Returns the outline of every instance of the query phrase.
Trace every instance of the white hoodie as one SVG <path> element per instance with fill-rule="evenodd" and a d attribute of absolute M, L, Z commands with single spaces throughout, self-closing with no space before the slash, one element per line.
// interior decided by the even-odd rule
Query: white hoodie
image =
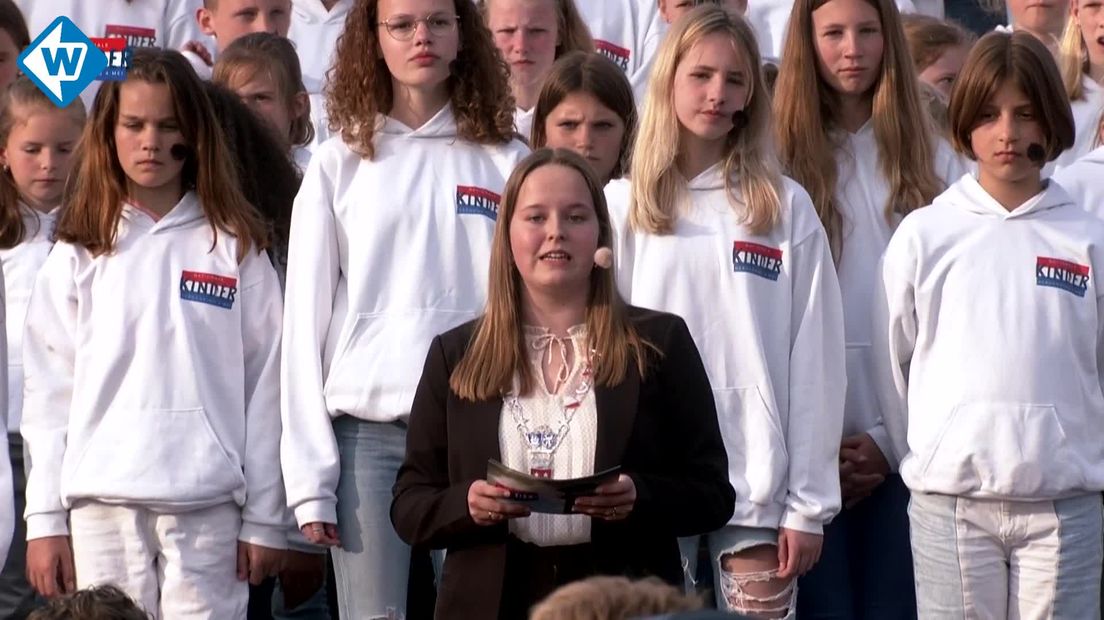
<path fill-rule="evenodd" d="M 843 247 L 837 267 L 840 287 L 843 298 L 846 329 L 848 382 L 843 432 L 844 437 L 865 432 L 874 440 L 892 468 L 896 468 L 873 388 L 874 364 L 871 355 L 871 301 L 877 278 L 877 263 L 894 231 L 885 216 L 885 207 L 890 190 L 878 166 L 878 149 L 872 121 L 868 121 L 856 134 L 844 133 L 842 147 L 835 153 L 839 174 L 835 197 L 843 218 Z M 942 139 L 936 140 L 935 174 L 948 186 L 966 172 L 962 162 Z"/>
<path fill-rule="evenodd" d="M 628 289 L 632 304 L 676 313 L 684 318 L 698 346 L 714 392 L 719 422 L 729 459 L 729 474 L 737 499 L 732 525 L 768 528 L 784 527 L 818 534 L 840 508 L 838 457 L 845 387 L 843 318 L 840 295 L 827 240 L 807 193 L 789 178 L 783 182 L 781 222 L 765 235 L 754 235 L 741 223 L 724 188 L 722 164 L 716 164 L 689 182 L 689 196 L 671 235 L 632 234 L 622 223 L 623 246 L 619 268 L 620 289 Z"/>
<path fill-rule="evenodd" d="M 26 490 L 27 539 L 67 534 L 67 511 L 77 499 L 141 506 L 157 511 L 179 512 L 233 502 L 243 508 L 240 540 L 279 549 L 286 547 L 285 498 L 279 467 L 279 364 L 281 299 L 276 273 L 264 252 L 250 252 L 240 265 L 236 257 L 238 241 L 222 231 L 213 245 L 212 232 L 195 195 L 190 192 L 158 222 L 134 206 L 124 205 L 117 229 L 116 250 L 94 258 L 85 248 L 58 242 L 40 270 L 30 301 L 23 347 L 25 371 L 24 408 L 21 428 L 30 465 Z"/>
<path fill-rule="evenodd" d="M 1100 146 L 1072 164 L 1060 170 L 1052 176 L 1053 180 L 1063 187 L 1076 203 L 1099 218 L 1104 219 L 1104 146 Z"/>
<path fill-rule="evenodd" d="M 646 95 L 648 81 L 655 53 L 662 41 L 666 28 L 659 12 L 657 0 L 576 0 L 576 6 L 594 38 L 597 50 L 618 65 L 628 77 L 638 103 L 642 103 Z"/>
<path fill-rule="evenodd" d="M 287 276 L 283 367 L 284 387 L 282 406 L 285 430 L 281 453 L 290 504 L 300 525 L 314 521 L 336 523 L 336 489 L 340 468 L 330 419 L 346 413 L 365 420 L 388 422 L 407 417 L 432 337 L 478 316 L 484 310 L 491 243 L 500 197 L 510 172 L 529 151 L 519 140 L 496 146 L 476 145 L 459 138 L 450 105 L 416 130 L 387 117 L 375 137 L 376 158 L 365 161 L 336 136 L 315 151 L 294 204 Z"/>
<path fill-rule="evenodd" d="M 22 407 L 23 385 L 22 339 L 27 306 L 35 280 L 53 245 L 52 236 L 59 209 L 55 209 L 48 214 L 38 213 L 21 202 L 19 207 L 25 229 L 25 239 L 13 248 L 0 250 L 0 255 L 6 288 L 6 315 L 8 392 L 7 427 L 9 433 L 18 433 Z"/>
<path fill-rule="evenodd" d="M 885 251 L 875 313 L 879 398 L 906 485 L 913 491 L 980 498 L 1046 500 L 1104 490 L 1104 396 L 1101 385 L 1104 362 L 1104 290 L 1095 284 L 1104 263 L 1104 223 L 1082 210 L 1056 182 L 1009 213 L 968 174 L 929 205 L 905 218 Z"/>
<path fill-rule="evenodd" d="M 313 150 L 330 136 L 323 92 L 326 80 L 326 73 L 332 64 L 338 39 L 343 32 L 346 18 L 353 4 L 353 0 L 338 0 L 328 12 L 321 0 L 292 0 L 292 14 L 288 38 L 294 43 L 299 57 L 304 84 L 310 99 L 310 113 L 315 132 L 314 141 L 309 145 Z"/>
<path fill-rule="evenodd" d="M 1082 99 L 1071 101 L 1071 107 L 1075 128 L 1075 141 L 1073 146 L 1061 154 L 1053 163 L 1053 169 L 1058 170 L 1071 165 L 1077 160 L 1093 150 L 1097 140 L 1101 117 L 1104 112 L 1104 87 L 1088 76 L 1084 76 L 1082 82 L 1084 95 Z"/>

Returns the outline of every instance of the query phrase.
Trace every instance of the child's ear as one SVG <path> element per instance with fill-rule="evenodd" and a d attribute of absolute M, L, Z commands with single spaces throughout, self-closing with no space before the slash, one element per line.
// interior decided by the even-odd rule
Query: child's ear
<path fill-rule="evenodd" d="M 297 119 L 310 114 L 311 108 L 310 101 L 308 93 L 302 91 L 295 94 L 292 101 L 292 118 Z"/>
<path fill-rule="evenodd" d="M 206 8 L 200 7 L 196 13 L 196 20 L 202 32 L 207 35 L 215 37 L 217 35 L 214 28 L 213 21 L 214 16 L 212 11 Z"/>

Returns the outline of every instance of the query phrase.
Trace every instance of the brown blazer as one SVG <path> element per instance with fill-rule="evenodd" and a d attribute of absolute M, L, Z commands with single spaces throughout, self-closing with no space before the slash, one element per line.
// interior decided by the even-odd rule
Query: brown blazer
<path fill-rule="evenodd" d="M 650 354 L 647 379 L 641 380 L 634 364 L 624 382 L 614 387 L 595 386 L 598 421 L 595 470 L 618 466 L 634 480 L 638 498 L 628 519 L 612 522 L 593 520 L 591 538 L 600 573 L 634 576 L 654 575 L 679 586 L 684 581 L 677 538 L 716 530 L 727 523 L 734 511 L 735 493 L 728 481 L 726 454 L 720 434 L 712 392 L 699 353 L 683 320 L 674 315 L 630 307 L 630 317 L 639 334 L 664 354 Z M 500 459 L 499 433 L 502 399 L 474 402 L 460 399 L 447 385 L 452 371 L 462 358 L 476 324 L 472 321 L 433 339 L 409 419 L 406 455 L 394 486 L 391 519 L 399 536 L 411 545 L 448 549 L 437 601 L 436 618 L 497 618 L 502 594 L 508 525 L 477 526 L 471 518 L 467 506 L 467 491 L 475 480 L 485 479 L 488 458 Z"/>

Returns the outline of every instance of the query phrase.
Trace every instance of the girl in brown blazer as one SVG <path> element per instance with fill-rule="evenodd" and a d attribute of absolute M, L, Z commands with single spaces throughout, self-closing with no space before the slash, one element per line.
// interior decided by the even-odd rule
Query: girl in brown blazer
<path fill-rule="evenodd" d="M 611 227 L 602 189 L 585 160 L 568 151 L 541 149 L 522 162 L 509 179 L 493 242 L 487 310 L 481 318 L 436 337 L 431 345 L 410 416 L 405 459 L 395 485 L 390 517 L 400 537 L 410 544 L 447 550 L 436 606 L 436 618 L 525 618 L 529 608 L 559 585 L 595 574 L 654 575 L 679 586 L 684 582 L 677 539 L 722 527 L 733 513 L 734 497 L 708 379 L 686 324 L 677 316 L 626 306 L 618 295 L 610 268 Z M 539 476 L 573 478 L 620 466 L 619 478 L 576 502 L 574 515 L 530 515 L 524 506 L 504 501 L 509 492 L 485 482 L 488 458 Z"/>

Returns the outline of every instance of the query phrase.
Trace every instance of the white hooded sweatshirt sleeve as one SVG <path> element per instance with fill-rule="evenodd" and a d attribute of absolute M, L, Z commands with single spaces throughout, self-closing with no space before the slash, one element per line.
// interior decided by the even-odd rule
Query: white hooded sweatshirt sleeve
<path fill-rule="evenodd" d="M 289 247 L 284 324 L 282 411 L 285 431 L 280 448 L 290 505 L 300 526 L 313 522 L 336 523 L 336 489 L 341 468 L 331 420 L 344 414 L 380 423 L 406 419 L 432 337 L 478 316 L 484 309 L 490 249 L 501 194 L 513 168 L 529 151 L 519 140 L 499 145 L 477 145 L 459 137 L 451 107 L 447 106 L 417 130 L 385 118 L 375 136 L 376 157 L 367 161 L 334 136 L 315 152 L 295 201 Z"/>
<path fill-rule="evenodd" d="M 784 527 L 816 534 L 841 508 L 838 459 L 846 384 L 842 303 L 827 239 L 805 190 L 788 178 L 779 193 L 783 206 L 779 224 L 766 234 L 752 234 L 741 222 L 730 201 L 719 164 L 688 182 L 689 205 L 681 210 L 672 235 L 622 232 L 626 241 L 618 268 L 630 275 L 619 277 L 619 289 L 631 291 L 632 304 L 672 312 L 684 318 L 697 344 L 714 391 L 720 427 L 729 459 L 729 478 L 738 498 L 731 525 L 768 528 Z"/>
<path fill-rule="evenodd" d="M 224 232 L 215 239 L 195 195 L 190 192 L 159 221 L 129 205 L 122 207 L 115 252 L 97 256 L 69 243 L 57 243 L 40 271 L 29 305 L 24 338 L 25 394 L 22 427 L 29 465 L 26 512 L 28 539 L 67 534 L 67 511 L 77 499 L 142 506 L 160 512 L 179 512 L 233 502 L 243 509 L 239 540 L 278 549 L 286 547 L 285 499 L 278 460 L 280 434 L 278 369 L 281 304 L 276 273 L 264 252 L 251 251 L 239 264 L 236 238 Z"/>
<path fill-rule="evenodd" d="M 9 456 L 8 441 L 0 441 L 0 562 L 7 558 L 13 535 L 15 523 L 14 496 L 11 463 Z M 8 364 L 0 364 L 0 413 L 6 426 L 8 399 L 8 382 L 7 378 Z M 5 284 L 2 271 L 0 271 L 0 323 L 7 324 Z M 6 330 L 0 328 L 0 359 L 6 359 L 8 355 Z"/>
<path fill-rule="evenodd" d="M 1104 490 L 1104 399 L 1101 370 L 1104 357 L 1104 291 L 1096 282 L 1104 263 L 1104 223 L 1082 210 L 1056 181 L 1012 211 L 1005 210 L 969 174 L 953 185 L 930 206 L 906 216 L 886 250 L 875 305 L 875 345 L 879 371 L 877 392 L 905 483 L 913 491 L 979 498 L 1018 500 L 1048 500 Z"/>

